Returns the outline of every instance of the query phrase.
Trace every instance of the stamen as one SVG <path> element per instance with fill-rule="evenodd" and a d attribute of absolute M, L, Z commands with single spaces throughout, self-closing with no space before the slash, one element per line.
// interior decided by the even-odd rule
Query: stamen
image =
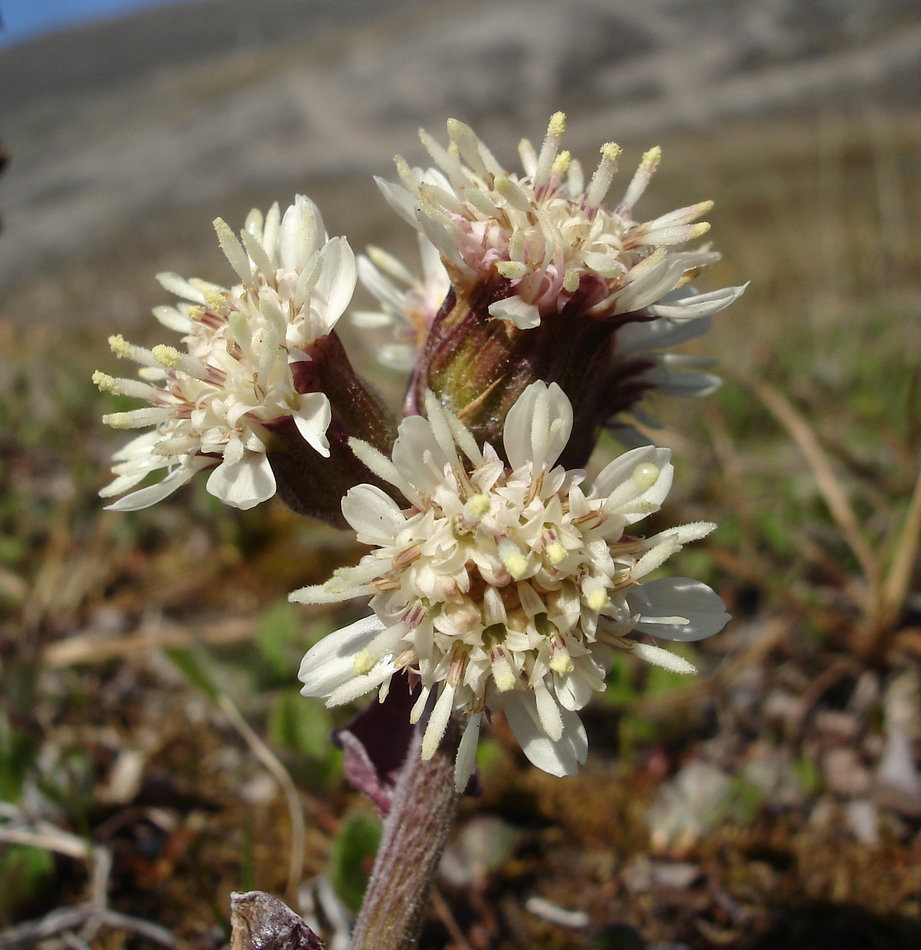
<path fill-rule="evenodd" d="M 170 409 L 163 407 L 145 407 L 129 411 L 102 415 L 102 423 L 117 429 L 126 429 L 141 428 L 158 424 L 170 418 Z"/>
<path fill-rule="evenodd" d="M 244 284 L 252 280 L 252 272 L 247 254 L 239 240 L 229 226 L 222 218 L 218 217 L 213 223 L 220 245 L 231 266 Z"/>
<path fill-rule="evenodd" d="M 129 359 L 144 366 L 159 367 L 159 362 L 149 349 L 127 342 L 121 334 L 115 334 L 108 338 L 109 347 L 117 358 Z"/>
<path fill-rule="evenodd" d="M 492 674 L 497 688 L 500 692 L 506 692 L 514 688 L 516 684 L 516 677 L 505 650 L 500 646 L 495 646 L 489 653 Z"/>
<path fill-rule="evenodd" d="M 533 210 L 532 204 L 526 192 L 516 183 L 506 176 L 499 176 L 495 179 L 494 186 L 495 190 L 506 200 L 511 207 L 520 212 L 528 213 Z"/>
<path fill-rule="evenodd" d="M 566 127 L 566 114 L 560 111 L 553 114 L 550 120 L 547 131 L 538 159 L 537 167 L 534 176 L 534 188 L 538 191 L 549 184 L 552 167 L 561 139 Z"/>
<path fill-rule="evenodd" d="M 498 551 L 500 559 L 514 580 L 521 580 L 528 572 L 528 558 L 522 554 L 515 542 L 506 537 L 499 540 Z"/>
<path fill-rule="evenodd" d="M 94 371 L 92 381 L 102 392 L 139 398 L 154 401 L 162 395 L 160 390 L 148 383 L 138 380 L 113 377 L 100 371 Z"/>
<path fill-rule="evenodd" d="M 624 196 L 615 209 L 615 213 L 622 216 L 629 216 L 634 206 L 646 189 L 661 159 L 661 148 L 657 146 L 649 150 L 644 154 L 631 182 L 626 191 Z"/>
<path fill-rule="evenodd" d="M 574 665 L 568 651 L 563 648 L 553 652 L 549 665 L 551 670 L 562 676 L 569 675 L 574 669 Z"/>
<path fill-rule="evenodd" d="M 591 218 L 599 209 L 610 187 L 617 165 L 617 160 L 622 150 L 616 143 L 607 143 L 601 147 L 602 158 L 593 176 L 586 194 L 584 208 Z"/>
<path fill-rule="evenodd" d="M 587 606 L 595 612 L 599 612 L 605 608 L 609 603 L 609 598 L 605 584 L 597 578 L 588 577 L 583 581 L 581 587 L 582 595 Z"/>
<path fill-rule="evenodd" d="M 180 353 L 175 347 L 161 344 L 154 347 L 151 351 L 153 357 L 163 366 L 169 370 L 179 370 L 191 377 L 203 381 L 213 381 L 213 374 L 209 366 L 205 363 L 188 354 Z"/>
<path fill-rule="evenodd" d="M 465 526 L 473 527 L 479 523 L 483 517 L 490 510 L 490 497 L 486 494 L 480 493 L 470 497 L 467 501 L 464 506 L 462 518 Z"/>
<path fill-rule="evenodd" d="M 555 565 L 559 564 L 566 557 L 567 553 L 566 549 L 559 539 L 559 534 L 555 525 L 545 523 L 541 538 L 541 542 L 544 548 L 546 556 Z"/>
<path fill-rule="evenodd" d="M 669 651 L 654 645 L 635 641 L 630 643 L 631 652 L 645 661 L 671 672 L 688 675 L 697 673 L 696 667 L 683 658 Z"/>
<path fill-rule="evenodd" d="M 422 740 L 421 755 L 423 760 L 431 759 L 439 745 L 443 736 L 453 707 L 454 687 L 447 683 L 443 683 L 439 696 L 432 711 Z"/>
<path fill-rule="evenodd" d="M 552 168 L 553 174 L 562 178 L 569 170 L 572 164 L 572 158 L 571 154 L 567 149 L 558 154 L 554 160 Z"/>

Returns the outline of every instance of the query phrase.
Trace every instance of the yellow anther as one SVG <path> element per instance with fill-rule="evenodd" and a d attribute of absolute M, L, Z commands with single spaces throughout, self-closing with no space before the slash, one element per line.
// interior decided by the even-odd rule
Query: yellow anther
<path fill-rule="evenodd" d="M 557 138 L 562 136 L 566 128 L 566 117 L 564 112 L 558 111 L 552 115 L 548 125 L 547 135 L 552 136 Z"/>
<path fill-rule="evenodd" d="M 602 156 L 602 162 L 607 162 L 612 164 L 615 164 L 622 151 L 621 147 L 615 143 L 609 142 L 602 145 L 600 149 L 600 152 Z"/>
<path fill-rule="evenodd" d="M 562 177 L 568 170 L 572 160 L 571 154 L 567 149 L 558 154 L 554 160 L 552 167 L 553 172 Z"/>
<path fill-rule="evenodd" d="M 515 543 L 509 539 L 505 539 L 499 542 L 499 556 L 504 566 L 514 580 L 520 580 L 526 575 L 528 567 L 528 561 L 526 556 L 520 551 Z"/>
<path fill-rule="evenodd" d="M 464 507 L 464 516 L 467 521 L 478 521 L 489 511 L 490 505 L 490 499 L 488 495 L 484 493 L 480 493 L 472 496 L 468 499 Z"/>
<path fill-rule="evenodd" d="M 554 655 L 550 661 L 549 666 L 551 670 L 561 675 L 565 675 L 574 671 L 574 665 L 568 652 L 559 652 Z"/>
<path fill-rule="evenodd" d="M 120 392 L 115 378 L 98 370 L 92 374 L 92 382 L 103 392 L 118 394 Z"/>
<path fill-rule="evenodd" d="M 505 692 L 514 688 L 516 684 L 516 677 L 507 659 L 504 654 L 493 659 L 492 666 L 493 677 L 497 687 L 500 692 Z"/>
<path fill-rule="evenodd" d="M 587 594 L 586 601 L 588 607 L 593 611 L 598 612 L 608 605 L 609 601 L 606 591 L 600 587 L 592 590 Z"/>
<path fill-rule="evenodd" d="M 151 351 L 155 359 L 164 366 L 168 368 L 173 368 L 179 363 L 181 356 L 178 350 L 174 347 L 163 344 L 160 344 L 153 347 Z"/>
<path fill-rule="evenodd" d="M 353 662 L 353 672 L 357 675 L 362 675 L 368 673 L 375 666 L 376 659 L 372 653 L 366 649 L 358 653 Z"/>
<path fill-rule="evenodd" d="M 656 169 L 660 162 L 662 154 L 662 150 L 659 146 L 655 146 L 644 153 L 641 160 L 641 168 L 648 174 L 652 174 Z"/>
<path fill-rule="evenodd" d="M 124 358 L 129 356 L 132 350 L 132 345 L 127 342 L 121 334 L 116 334 L 109 336 L 108 341 L 111 350 L 117 357 Z"/>
<path fill-rule="evenodd" d="M 205 304 L 212 310 L 220 312 L 226 306 L 226 299 L 223 291 L 214 288 L 210 288 L 204 291 Z"/>
<path fill-rule="evenodd" d="M 644 462 L 637 465 L 634 469 L 632 475 L 633 482 L 640 491 L 644 491 L 653 486 L 659 478 L 660 470 L 657 466 L 649 462 Z"/>

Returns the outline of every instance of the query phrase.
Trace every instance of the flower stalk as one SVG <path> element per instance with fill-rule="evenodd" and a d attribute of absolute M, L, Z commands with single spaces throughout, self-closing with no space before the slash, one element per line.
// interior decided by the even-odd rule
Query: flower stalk
<path fill-rule="evenodd" d="M 455 757 L 460 736 L 458 728 L 452 724 L 434 755 L 428 759 L 421 759 L 422 729 L 415 730 L 384 826 L 383 835 L 362 906 L 352 937 L 351 950 L 408 950 L 415 945 L 438 864 L 457 811 L 460 795 L 454 787 Z"/>

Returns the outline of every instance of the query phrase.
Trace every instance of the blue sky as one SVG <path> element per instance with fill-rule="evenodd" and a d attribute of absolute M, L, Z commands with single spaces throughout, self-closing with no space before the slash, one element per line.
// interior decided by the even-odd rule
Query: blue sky
<path fill-rule="evenodd" d="M 0 45 L 8 45 L 38 36 L 42 33 L 92 20 L 119 16 L 148 6 L 152 6 L 168 0 L 0 0 L 0 14 L 4 28 L 0 32 Z"/>

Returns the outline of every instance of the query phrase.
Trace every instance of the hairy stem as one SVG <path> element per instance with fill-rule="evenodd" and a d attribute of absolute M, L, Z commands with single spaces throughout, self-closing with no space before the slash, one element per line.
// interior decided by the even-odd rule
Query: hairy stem
<path fill-rule="evenodd" d="M 426 762 L 420 758 L 421 730 L 415 730 L 394 794 L 391 809 L 385 821 L 381 843 L 352 939 L 351 950 L 407 950 L 415 945 L 438 864 L 457 810 L 459 798 L 454 781 L 454 761 L 459 737 L 457 728 L 450 723 L 445 738 L 433 757 Z"/>

